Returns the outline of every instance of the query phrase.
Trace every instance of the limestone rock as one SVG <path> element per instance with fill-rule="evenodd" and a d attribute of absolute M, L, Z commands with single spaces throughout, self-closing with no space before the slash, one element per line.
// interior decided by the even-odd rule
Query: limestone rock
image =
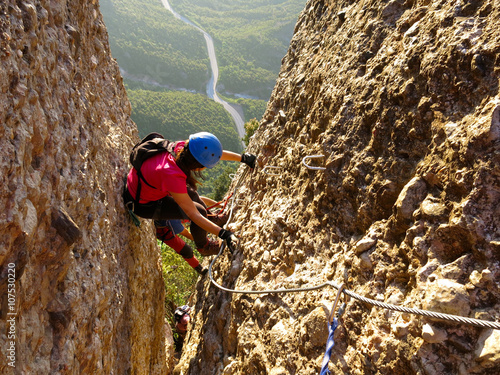
<path fill-rule="evenodd" d="M 477 347 L 475 352 L 476 356 L 476 361 L 480 362 L 482 366 L 486 368 L 490 368 L 494 367 L 498 369 L 500 365 L 500 330 L 490 330 L 492 329 L 483 331 L 478 340 Z"/>
<path fill-rule="evenodd" d="M 401 220 L 405 221 L 409 220 L 422 201 L 424 196 L 426 192 L 426 183 L 422 178 L 417 176 L 411 179 L 405 186 L 401 192 L 395 205 L 397 212 L 396 217 Z"/>
<path fill-rule="evenodd" d="M 374 239 L 369 237 L 365 237 L 357 242 L 355 246 L 355 250 L 356 254 L 360 254 L 374 246 L 377 242 L 377 239 Z"/>
<path fill-rule="evenodd" d="M 440 202 L 435 200 L 431 195 L 430 197 L 428 197 L 422 202 L 421 206 L 422 214 L 430 218 L 438 218 L 442 216 L 446 213 L 446 207 L 441 203 Z"/>
<path fill-rule="evenodd" d="M 64 238 L 68 245 L 71 245 L 77 241 L 82 235 L 82 234 L 78 226 L 68 214 L 68 213 L 61 209 L 55 210 L 52 214 L 52 225 L 56 230 L 58 234 Z"/>
<path fill-rule="evenodd" d="M 436 328 L 429 324 L 425 324 L 422 328 L 422 337 L 426 342 L 433 343 L 442 343 L 447 337 L 446 331 Z"/>
<path fill-rule="evenodd" d="M 316 347 L 325 345 L 328 337 L 328 333 L 327 318 L 324 311 L 321 307 L 318 307 L 312 311 L 312 312 L 305 316 L 302 322 L 301 337 L 302 344 L 306 347 Z"/>
<path fill-rule="evenodd" d="M 172 346 L 167 340 L 164 325 L 164 288 L 154 236 L 148 228 L 136 229 L 130 223 L 122 204 L 123 179 L 128 170 L 128 153 L 138 137 L 136 127 L 130 118 L 130 107 L 117 65 L 110 53 L 106 32 L 97 1 L 25 1 L 1 0 L 0 5 L 0 180 L 0 305 L 0 347 L 6 349 L 10 340 L 5 334 L 12 326 L 15 357 L 14 368 L 4 360 L 0 364 L 1 374 L 113 374 L 166 374 Z M 15 311 L 14 325 L 8 320 Z"/>
<path fill-rule="evenodd" d="M 449 314 L 467 317 L 470 311 L 470 299 L 467 291 L 464 285 L 458 283 L 447 279 L 437 279 L 436 281 L 429 283 L 424 302 L 424 307 L 429 310 Z"/>

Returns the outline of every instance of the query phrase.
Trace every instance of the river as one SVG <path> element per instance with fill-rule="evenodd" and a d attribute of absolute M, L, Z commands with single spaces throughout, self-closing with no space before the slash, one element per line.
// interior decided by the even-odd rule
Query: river
<path fill-rule="evenodd" d="M 175 12 L 167 0 L 161 0 L 164 7 L 168 10 L 178 19 L 193 27 L 202 33 L 206 42 L 212 75 L 210 80 L 207 84 L 207 88 L 206 89 L 208 97 L 218 103 L 222 104 L 226 111 L 230 114 L 234 121 L 240 138 L 243 138 L 245 134 L 244 124 L 244 120 L 236 109 L 218 96 L 216 89 L 219 73 L 213 40 L 209 34 L 201 28 L 186 18 Z M 243 149 L 245 146 L 242 141 Z"/>

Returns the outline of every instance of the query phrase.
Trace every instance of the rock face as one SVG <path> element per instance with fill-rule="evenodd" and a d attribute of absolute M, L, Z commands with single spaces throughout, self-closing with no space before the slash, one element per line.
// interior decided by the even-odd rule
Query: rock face
<path fill-rule="evenodd" d="M 239 201 L 231 227 L 239 233 L 242 245 L 233 255 L 226 253 L 214 264 L 214 280 L 230 288 L 263 290 L 317 285 L 330 280 L 364 296 L 389 303 L 500 322 L 500 109 L 499 82 L 500 50 L 500 3 L 493 1 L 454 1 L 402 0 L 332 1 L 310 0 L 299 17 L 294 36 L 266 112 L 248 148 L 259 155 L 266 165 L 281 167 L 269 171 L 257 170 L 245 179 L 237 195 Z M 330 309 L 337 292 L 327 288 L 307 293 L 248 295 L 223 292 L 206 280 L 198 285 L 193 325 L 176 374 L 318 374 L 327 337 L 326 316 L 317 309 L 324 304 Z M 384 310 L 351 299 L 336 331 L 330 369 L 336 374 L 498 374 L 500 369 L 497 331 Z M 323 155 L 307 163 L 327 168 L 320 171 L 307 169 L 300 162 L 304 156 Z"/>
<path fill-rule="evenodd" d="M 0 322 L 1 374 L 49 374 L 156 374 L 168 372 L 169 347 L 165 338 L 164 309 L 164 288 L 152 231 L 145 226 L 140 230 L 131 225 L 120 197 L 128 167 L 128 154 L 137 137 L 137 130 L 130 118 L 130 108 L 116 62 L 111 58 L 106 33 L 97 1 L 1 0 L 0 5 L 0 195 L 0 283 L 1 311 Z"/>

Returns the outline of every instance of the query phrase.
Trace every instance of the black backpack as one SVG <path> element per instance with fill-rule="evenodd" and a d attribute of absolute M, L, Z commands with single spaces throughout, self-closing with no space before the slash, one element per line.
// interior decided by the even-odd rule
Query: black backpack
<path fill-rule="evenodd" d="M 158 133 L 150 133 L 133 147 L 130 156 L 130 162 L 137 172 L 139 179 L 136 193 L 135 202 L 137 205 L 139 202 L 141 187 L 141 180 L 152 188 L 157 189 L 157 188 L 147 182 L 141 172 L 142 163 L 148 159 L 160 153 L 167 152 L 171 153 L 175 157 L 174 149 L 175 143 L 168 140 Z"/>

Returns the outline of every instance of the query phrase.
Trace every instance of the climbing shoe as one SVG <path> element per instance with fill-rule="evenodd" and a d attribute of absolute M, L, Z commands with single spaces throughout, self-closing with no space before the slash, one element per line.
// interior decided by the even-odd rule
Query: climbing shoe
<path fill-rule="evenodd" d="M 229 215 L 225 213 L 220 213 L 222 214 L 208 214 L 208 219 L 213 223 L 219 226 L 219 227 L 223 227 L 225 225 L 229 218 Z"/>
<path fill-rule="evenodd" d="M 203 267 L 200 263 L 198 266 L 194 268 L 198 273 L 202 276 L 206 275 L 208 271 L 208 269 Z"/>
<path fill-rule="evenodd" d="M 220 241 L 208 240 L 207 241 L 207 242 L 203 247 L 198 249 L 198 251 L 201 255 L 206 256 L 213 255 L 217 255 L 219 252 L 221 246 L 219 242 Z"/>

